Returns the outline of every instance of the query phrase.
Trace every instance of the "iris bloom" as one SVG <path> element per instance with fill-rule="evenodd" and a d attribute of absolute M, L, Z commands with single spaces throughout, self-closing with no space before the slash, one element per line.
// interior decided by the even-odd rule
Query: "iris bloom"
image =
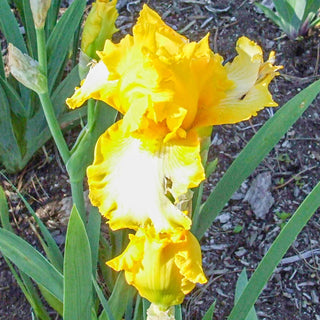
<path fill-rule="evenodd" d="M 98 50 L 102 50 L 106 39 L 111 39 L 112 35 L 118 30 L 115 26 L 115 22 L 118 16 L 118 11 L 117 13 L 116 6 L 117 0 L 98 0 L 92 4 L 92 7 L 88 16 L 85 23 L 82 35 L 81 46 L 81 51 L 89 57 L 94 59 L 98 59 L 96 52 Z"/>
<path fill-rule="evenodd" d="M 208 35 L 198 42 L 192 42 L 166 25 L 156 13 L 145 5 L 133 30 L 133 36 L 127 35 L 118 45 L 106 40 L 103 51 L 97 53 L 101 60 L 90 71 L 87 77 L 71 98 L 67 99 L 67 104 L 72 108 L 78 107 L 91 98 L 104 101 L 123 114 L 123 119 L 112 126 L 99 138 L 96 146 L 94 163 L 87 170 L 91 201 L 109 220 L 111 228 L 116 229 L 127 227 L 136 229 L 152 224 L 157 232 L 169 232 L 178 227 L 189 229 L 191 222 L 188 210 L 180 211 L 179 205 L 184 194 L 191 188 L 198 186 L 205 176 L 200 156 L 201 131 L 208 126 L 234 123 L 248 119 L 264 107 L 276 106 L 268 90 L 269 83 L 277 73 L 278 67 L 274 65 L 274 52 L 264 63 L 262 50 L 257 44 L 245 37 L 239 38 L 236 48 L 238 54 L 233 62 L 223 65 L 223 58 L 209 49 Z"/>
<path fill-rule="evenodd" d="M 139 229 L 135 235 L 130 235 L 130 243 L 124 252 L 121 255 L 106 263 L 111 267 L 117 271 L 124 270 L 126 279 L 128 283 L 136 287 L 140 295 L 159 307 L 160 309 L 165 310 L 169 307 L 174 305 L 181 304 L 185 295 L 191 291 L 197 283 L 204 283 L 207 281 L 201 266 L 201 252 L 199 244 L 196 238 L 188 231 L 182 229 L 178 230 L 174 233 L 165 233 L 157 234 L 153 227 Z"/>

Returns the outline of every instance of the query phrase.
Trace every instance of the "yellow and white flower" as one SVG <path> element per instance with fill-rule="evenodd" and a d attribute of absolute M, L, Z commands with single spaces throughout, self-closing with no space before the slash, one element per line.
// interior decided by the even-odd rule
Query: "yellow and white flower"
<path fill-rule="evenodd" d="M 106 263 L 112 268 L 118 271 L 124 270 L 127 282 L 132 285 L 138 290 L 140 295 L 159 307 L 163 310 L 167 310 L 170 306 L 174 305 L 181 304 L 185 296 L 195 287 L 196 283 L 203 283 L 207 282 L 201 266 L 201 253 L 200 246 L 196 238 L 188 231 L 182 229 L 178 229 L 173 233 L 156 233 L 154 228 L 140 228 L 135 235 L 130 235 L 130 241 L 128 246 L 122 254 Z"/>
<path fill-rule="evenodd" d="M 95 65 L 67 103 L 72 108 L 79 107 L 90 98 L 104 101 L 123 114 L 123 119 L 104 133 L 97 142 L 94 164 L 88 168 L 88 178 L 91 200 L 110 221 L 110 225 L 114 229 L 127 227 L 135 229 L 153 224 L 158 232 L 165 232 L 178 227 L 189 229 L 191 222 L 187 216 L 189 212 L 182 212 L 177 209 L 181 196 L 191 188 L 198 186 L 205 177 L 204 171 L 200 158 L 200 141 L 205 128 L 213 125 L 233 123 L 248 119 L 259 110 L 267 106 L 276 106 L 268 90 L 268 86 L 280 67 L 273 66 L 275 53 L 271 53 L 268 61 L 264 62 L 261 48 L 255 43 L 244 37 L 240 38 L 237 43 L 238 56 L 232 62 L 225 65 L 221 56 L 211 51 L 208 42 L 208 35 L 198 42 L 191 42 L 165 24 L 157 14 L 145 5 L 133 30 L 133 36 L 127 35 L 118 45 L 106 40 L 103 51 L 99 52 L 100 62 Z"/>

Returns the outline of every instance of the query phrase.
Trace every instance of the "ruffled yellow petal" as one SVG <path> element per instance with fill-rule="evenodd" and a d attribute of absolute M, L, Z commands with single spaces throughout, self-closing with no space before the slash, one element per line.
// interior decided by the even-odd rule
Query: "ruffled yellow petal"
<path fill-rule="evenodd" d="M 71 98 L 67 98 L 66 102 L 68 106 L 72 109 L 76 108 L 82 105 L 86 101 L 91 98 L 108 102 L 108 97 L 110 96 L 110 92 L 114 91 L 115 87 L 108 79 L 109 73 L 104 63 L 100 61 L 91 68 L 86 78 L 81 83 L 81 88 L 76 88 L 75 92 Z"/>
<path fill-rule="evenodd" d="M 104 45 L 106 39 L 111 39 L 112 35 L 118 30 L 115 26 L 115 21 L 118 17 L 118 13 L 116 7 L 117 0 L 98 0 L 92 4 L 92 7 L 88 16 L 85 23 L 82 35 L 81 46 L 81 50 L 88 56 L 92 58 L 97 60 L 98 58 L 96 51 L 103 49 Z"/>
<path fill-rule="evenodd" d="M 67 101 L 71 106 L 77 106 L 90 97 L 105 101 L 119 111 L 124 114 L 124 125 L 128 131 L 133 133 L 137 132 L 153 139 L 161 139 L 165 142 L 178 141 L 197 144 L 197 137 L 194 133 L 196 129 L 214 125 L 238 122 L 249 118 L 262 108 L 276 105 L 268 90 L 268 84 L 277 73 L 279 67 L 273 66 L 274 60 L 273 52 L 268 61 L 264 63 L 261 48 L 255 43 L 244 37 L 240 38 L 237 44 L 238 55 L 232 63 L 227 63 L 224 67 L 222 57 L 212 52 L 208 42 L 208 35 L 198 42 L 191 42 L 166 25 L 161 19 L 159 15 L 144 5 L 137 22 L 133 29 L 133 36 L 128 35 L 117 45 L 108 40 L 99 55 L 108 73 L 96 90 L 87 90 L 96 84 L 99 77 L 88 76 L 89 80 L 83 83 L 84 89 L 78 89 L 73 97 Z M 80 95 L 84 99 L 75 99 Z"/>
<path fill-rule="evenodd" d="M 185 295 L 187 294 L 195 287 L 196 283 L 205 283 L 207 280 L 203 272 L 201 264 L 201 252 L 199 244 L 197 240 L 189 231 L 183 230 L 178 230 L 174 233 L 166 233 L 156 234 L 154 228 L 146 228 L 137 230 L 136 235 L 131 235 L 129 245 L 121 255 L 106 263 L 112 268 L 118 271 L 124 270 L 127 282 L 136 287 L 140 295 L 156 305 L 160 305 L 165 309 L 170 306 L 182 303 Z"/>
<path fill-rule="evenodd" d="M 141 226 L 152 224 L 158 232 L 161 231 L 172 230 L 178 227 L 189 229 L 191 221 L 185 213 L 178 209 L 179 197 L 190 189 L 196 186 L 204 179 L 204 173 L 199 154 L 199 145 L 193 146 L 168 144 L 164 144 L 160 141 L 147 139 L 143 136 L 134 137 L 123 130 L 123 121 L 119 121 L 107 130 L 99 139 L 96 146 L 94 164 L 88 167 L 87 173 L 90 193 L 89 194 L 92 203 L 99 208 L 100 213 L 106 216 L 112 229 L 129 228 L 136 229 Z"/>
<path fill-rule="evenodd" d="M 271 53 L 268 61 L 263 62 L 263 54 L 261 48 L 254 42 L 245 37 L 241 37 L 237 43 L 237 48 L 238 56 L 234 59 L 232 63 L 228 63 L 224 66 L 229 78 L 233 83 L 233 86 L 226 88 L 225 94 L 225 98 L 220 101 L 218 105 L 211 110 L 212 116 L 207 113 L 206 117 L 211 120 L 211 125 L 234 123 L 249 119 L 252 116 L 256 115 L 258 111 L 266 107 L 278 106 L 273 100 L 268 88 L 270 81 L 278 74 L 279 66 L 273 66 L 274 60 L 274 53 Z M 200 123 L 203 124 L 204 120 Z"/>

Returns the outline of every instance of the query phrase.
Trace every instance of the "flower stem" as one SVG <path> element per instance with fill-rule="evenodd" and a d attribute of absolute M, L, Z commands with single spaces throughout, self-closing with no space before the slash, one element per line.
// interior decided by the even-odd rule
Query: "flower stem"
<path fill-rule="evenodd" d="M 65 165 L 67 165 L 71 155 L 68 147 L 61 130 L 59 123 L 55 114 L 51 99 L 50 100 L 48 85 L 45 93 L 39 94 L 39 96 L 43 109 L 49 128 L 59 152 Z M 76 206 L 79 213 L 84 222 L 86 214 L 83 193 L 83 185 L 82 181 L 73 182 L 72 174 L 69 172 L 72 196 L 73 201 Z M 47 61 L 46 48 L 45 33 L 43 28 L 37 29 L 36 27 L 36 35 L 37 39 L 38 53 L 39 69 L 43 75 L 47 76 Z M 94 110 L 94 104 L 91 110 Z"/>
<path fill-rule="evenodd" d="M 89 99 L 87 105 L 87 127 L 89 132 L 94 124 L 95 120 L 95 100 L 91 99 Z"/>
<path fill-rule="evenodd" d="M 39 68 L 42 74 L 46 76 L 47 74 L 47 61 L 46 48 L 45 33 L 44 28 L 38 29 L 36 27 L 37 50 L 38 56 Z"/>
<path fill-rule="evenodd" d="M 70 157 L 70 152 L 67 145 L 62 133 L 61 129 L 56 117 L 48 92 L 41 94 L 39 94 L 39 96 L 43 109 L 49 128 L 59 152 L 61 156 L 64 163 L 65 164 L 67 163 Z"/>

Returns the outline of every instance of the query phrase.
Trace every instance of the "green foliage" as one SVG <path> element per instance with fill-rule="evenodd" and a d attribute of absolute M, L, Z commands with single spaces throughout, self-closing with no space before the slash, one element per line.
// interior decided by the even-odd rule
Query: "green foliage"
<path fill-rule="evenodd" d="M 83 222 L 75 206 L 72 209 L 66 237 L 66 241 L 64 263 L 64 284 L 63 307 L 63 316 L 64 320 L 75 320 L 90 319 L 92 304 L 92 282 L 91 278 L 92 270 L 92 261 L 90 245 Z"/>
<path fill-rule="evenodd" d="M 289 38 L 293 40 L 300 36 L 305 36 L 308 32 L 308 30 L 320 22 L 320 18 L 318 15 L 318 11 L 320 7 L 320 0 L 273 0 L 276 11 L 276 13 L 267 7 L 259 3 L 255 3 L 264 13 L 270 19 L 276 24 L 287 34 Z"/>
<path fill-rule="evenodd" d="M 235 297 L 235 304 L 239 299 L 240 297 L 248 283 L 247 275 L 246 273 L 246 269 L 244 268 L 240 274 L 238 280 L 236 284 Z M 246 320 L 258 320 L 254 307 L 252 307 L 249 312 L 245 319 Z"/>
<path fill-rule="evenodd" d="M 309 195 L 308 195 L 282 230 L 270 248 L 265 256 L 259 264 L 256 270 L 249 281 L 235 305 L 230 314 L 227 320 L 232 320 L 247 319 L 245 318 L 257 299 L 278 264 L 298 235 L 320 205 L 320 181 Z"/>
<path fill-rule="evenodd" d="M 224 175 L 197 214 L 193 218 L 192 232 L 200 239 L 218 215 L 234 193 L 240 186 L 243 181 L 250 175 L 263 159 L 279 141 L 282 137 L 299 118 L 319 93 L 320 89 L 320 79 L 302 91 L 288 102 L 270 119 L 266 123 L 255 135 L 241 152 Z"/>
<path fill-rule="evenodd" d="M 214 301 L 211 305 L 209 309 L 208 309 L 206 313 L 202 319 L 203 320 L 212 320 L 214 314 L 216 301 Z"/>
<path fill-rule="evenodd" d="M 0 72 L 0 161 L 9 172 L 13 173 L 22 170 L 33 155 L 51 136 L 38 98 L 36 94 L 19 83 L 11 76 L 6 76 L 3 64 L 3 58 L 1 55 Z M 64 70 L 70 54 L 70 45 L 73 41 L 74 32 L 80 26 L 83 10 L 78 9 L 84 7 L 86 0 L 77 0 L 66 11 L 57 24 L 57 1 L 52 1 L 51 8 L 47 19 L 51 22 L 50 36 L 47 47 L 49 72 L 49 85 L 55 114 L 61 126 L 65 128 L 71 125 L 85 114 L 85 110 L 67 111 L 64 100 L 73 93 L 75 87 L 80 81 L 76 67 L 58 87 L 55 80 L 63 78 Z M 7 1 L 0 1 L 0 29 L 9 44 L 11 43 L 22 51 L 37 60 L 37 46 L 35 29 L 30 8 L 29 0 L 15 0 L 14 4 L 25 31 L 25 41 L 20 31 L 19 25 Z"/>

